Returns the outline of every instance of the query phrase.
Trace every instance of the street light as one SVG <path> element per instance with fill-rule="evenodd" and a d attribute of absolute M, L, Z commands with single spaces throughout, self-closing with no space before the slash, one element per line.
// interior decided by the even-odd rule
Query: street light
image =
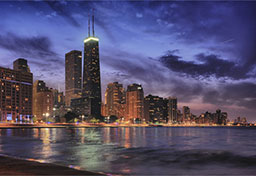
<path fill-rule="evenodd" d="M 46 115 L 46 123 L 49 116 L 49 113 L 44 114 Z"/>

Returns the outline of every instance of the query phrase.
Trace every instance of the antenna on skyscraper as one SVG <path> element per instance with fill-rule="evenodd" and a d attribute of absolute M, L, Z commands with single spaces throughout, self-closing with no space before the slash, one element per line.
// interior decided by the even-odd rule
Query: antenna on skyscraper
<path fill-rule="evenodd" d="M 94 10 L 93 8 L 92 15 L 92 26 L 93 38 L 95 36 L 94 29 Z"/>
<path fill-rule="evenodd" d="M 88 14 L 88 37 L 90 37 L 90 14 Z"/>

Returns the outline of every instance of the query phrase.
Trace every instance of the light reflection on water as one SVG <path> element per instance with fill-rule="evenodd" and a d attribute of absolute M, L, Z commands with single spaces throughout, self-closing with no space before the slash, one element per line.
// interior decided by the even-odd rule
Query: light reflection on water
<path fill-rule="evenodd" d="M 256 140 L 255 129 L 234 128 L 146 128 L 130 127 L 132 128 L 45 128 L 23 129 L 0 129 L 0 152 L 7 155 L 33 159 L 55 163 L 84 169 L 98 172 L 132 174 L 185 174 L 189 170 L 189 174 L 207 174 L 213 170 L 217 174 L 225 174 L 238 173 L 248 174 L 255 173 L 256 159 Z"/>

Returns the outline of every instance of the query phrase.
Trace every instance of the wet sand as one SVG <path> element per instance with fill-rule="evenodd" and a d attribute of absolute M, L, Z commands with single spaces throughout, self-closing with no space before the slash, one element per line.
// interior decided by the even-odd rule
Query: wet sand
<path fill-rule="evenodd" d="M 18 159 L 2 156 L 0 156 L 0 175 L 102 175 L 102 174 L 85 171 L 73 169 L 68 167 L 61 166 L 53 164 L 43 163 Z"/>

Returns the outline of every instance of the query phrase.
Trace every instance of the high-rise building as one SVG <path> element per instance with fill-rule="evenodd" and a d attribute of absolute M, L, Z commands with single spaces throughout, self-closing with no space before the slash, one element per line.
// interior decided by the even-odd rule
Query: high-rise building
<path fill-rule="evenodd" d="M 27 63 L 27 60 L 23 58 L 20 58 L 16 60 L 13 62 L 13 69 L 19 71 L 26 72 L 30 72 L 30 69 Z"/>
<path fill-rule="evenodd" d="M 65 102 L 65 97 L 63 92 L 60 92 L 56 89 L 49 89 L 52 91 L 53 95 L 53 114 L 54 120 L 58 122 L 62 116 L 63 118 L 66 113 Z"/>
<path fill-rule="evenodd" d="M 33 74 L 28 70 L 30 69 L 21 69 L 19 66 L 20 59 L 17 59 L 14 63 L 14 68 L 13 70 L 11 69 L 0 67 L 0 117 L 1 121 L 7 121 L 16 120 L 21 121 L 31 119 L 32 115 L 32 92 Z M 24 64 L 24 68 L 29 68 L 25 59 L 21 59 L 27 64 Z"/>
<path fill-rule="evenodd" d="M 223 125 L 223 124 L 226 125 L 228 116 L 227 112 L 222 112 L 220 111 L 222 110 L 218 109 L 217 109 L 215 114 L 214 112 L 214 120 L 216 124 Z"/>
<path fill-rule="evenodd" d="M 53 117 L 53 92 L 47 87 L 46 86 L 45 82 L 41 80 L 36 80 L 33 85 L 33 112 L 34 118 L 35 116 L 37 120 L 49 121 L 48 120 Z"/>
<path fill-rule="evenodd" d="M 115 116 L 119 118 L 120 118 L 124 117 L 125 103 L 125 91 L 122 84 L 117 83 L 119 82 L 115 82 L 113 83 L 109 83 L 107 86 L 107 88 L 105 94 L 105 103 L 106 107 L 105 108 L 106 116 L 114 115 Z"/>
<path fill-rule="evenodd" d="M 128 85 L 126 93 L 126 118 L 125 116 L 126 121 L 133 121 L 138 118 L 138 119 L 143 120 L 144 120 L 144 94 L 142 86 L 137 84 L 130 84 L 132 85 Z"/>
<path fill-rule="evenodd" d="M 174 123 L 178 122 L 177 109 L 177 98 L 175 97 L 170 97 L 167 99 L 168 115 L 168 122 L 170 123 Z"/>
<path fill-rule="evenodd" d="M 189 121 L 190 119 L 190 108 L 187 106 L 183 106 L 183 122 Z"/>
<path fill-rule="evenodd" d="M 82 90 L 83 97 L 89 97 L 91 102 L 91 116 L 97 118 L 101 116 L 101 88 L 100 69 L 99 48 L 99 38 L 95 37 L 94 32 L 94 17 L 93 15 L 92 22 L 92 26 L 93 34 L 91 37 L 90 32 L 90 17 L 88 20 L 88 36 L 84 41 L 84 59 L 83 80 L 83 92 Z"/>
<path fill-rule="evenodd" d="M 56 89 L 49 89 L 52 91 L 53 95 L 53 104 L 55 108 L 57 108 L 65 105 L 65 97 L 63 92 L 60 92 Z"/>
<path fill-rule="evenodd" d="M 158 96 L 154 96 L 150 94 L 144 98 L 144 116 L 146 121 L 149 121 L 155 123 L 155 122 L 166 123 L 167 119 L 166 113 L 165 112 L 166 108 L 166 104 L 163 98 Z"/>
<path fill-rule="evenodd" d="M 65 54 L 65 102 L 66 106 L 70 106 L 71 100 L 72 99 L 81 97 L 81 89 L 82 83 L 81 85 L 82 75 L 82 53 L 81 51 L 73 50 Z"/>

